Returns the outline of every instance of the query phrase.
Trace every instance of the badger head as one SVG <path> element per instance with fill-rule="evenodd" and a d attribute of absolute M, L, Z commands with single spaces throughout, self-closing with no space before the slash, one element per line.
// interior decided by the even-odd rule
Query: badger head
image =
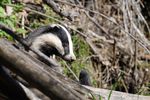
<path fill-rule="evenodd" d="M 57 24 L 53 24 L 52 26 L 53 28 L 50 32 L 56 35 L 60 40 L 64 49 L 64 55 L 60 56 L 65 60 L 70 61 L 72 61 L 76 60 L 75 53 L 74 55 L 73 49 L 73 45 L 70 33 L 68 31 L 64 26 Z"/>
<path fill-rule="evenodd" d="M 50 29 L 47 32 L 39 34 L 37 33 L 35 33 L 39 35 L 35 36 L 37 35 L 32 35 L 34 36 L 33 39 L 31 46 L 32 48 L 40 50 L 42 52 L 48 56 L 55 55 L 59 56 L 65 60 L 68 61 L 72 61 L 76 60 L 76 58 L 73 52 L 73 44 L 71 38 L 71 36 L 67 29 L 65 27 L 58 24 L 54 24 L 50 26 L 49 25 Z"/>

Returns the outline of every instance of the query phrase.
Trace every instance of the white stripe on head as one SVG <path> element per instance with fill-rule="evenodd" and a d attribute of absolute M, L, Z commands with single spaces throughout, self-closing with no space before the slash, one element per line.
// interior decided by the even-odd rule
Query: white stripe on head
<path fill-rule="evenodd" d="M 73 49 L 73 45 L 70 33 L 68 31 L 64 26 L 58 24 L 57 26 L 61 27 L 65 32 L 68 38 L 69 44 L 69 51 L 70 51 L 68 55 L 65 56 L 67 57 L 68 56 L 69 59 L 71 57 L 72 60 L 76 60 L 75 53 L 74 55 Z"/>

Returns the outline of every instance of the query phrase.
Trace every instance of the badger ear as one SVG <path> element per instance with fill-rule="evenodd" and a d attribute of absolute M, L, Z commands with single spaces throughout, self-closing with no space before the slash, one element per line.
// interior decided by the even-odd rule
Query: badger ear
<path fill-rule="evenodd" d="M 59 25 L 55 24 L 53 24 L 52 23 L 51 28 L 55 30 L 56 28 L 56 30 L 59 29 Z"/>
<path fill-rule="evenodd" d="M 54 27 L 53 25 L 49 31 L 52 32 L 57 32 L 58 33 L 60 29 L 60 27 L 56 25 L 54 25 Z"/>

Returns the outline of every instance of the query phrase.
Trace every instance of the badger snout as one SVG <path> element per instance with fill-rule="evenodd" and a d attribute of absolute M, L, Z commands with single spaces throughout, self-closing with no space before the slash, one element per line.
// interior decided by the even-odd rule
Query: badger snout
<path fill-rule="evenodd" d="M 64 57 L 64 60 L 69 61 L 71 62 L 76 60 L 76 56 L 73 54 L 66 54 L 68 55 L 64 55 L 63 59 Z"/>

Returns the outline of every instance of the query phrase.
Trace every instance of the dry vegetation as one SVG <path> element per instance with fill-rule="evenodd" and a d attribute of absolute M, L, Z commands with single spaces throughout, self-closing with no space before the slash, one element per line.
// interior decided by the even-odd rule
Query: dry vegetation
<path fill-rule="evenodd" d="M 149 43 L 148 39 L 145 37 L 144 33 L 149 34 L 149 27 L 147 22 L 144 17 L 142 14 L 143 2 L 146 4 L 146 1 L 126 0 L 87 0 L 87 3 L 83 0 L 77 5 L 73 3 L 59 0 L 55 0 L 60 4 L 62 8 L 65 12 L 69 12 L 73 19 L 73 21 L 63 20 L 70 28 L 81 30 L 79 34 L 84 37 L 85 40 L 91 48 L 92 54 L 87 57 L 87 59 L 90 59 L 92 68 L 86 67 L 90 72 L 94 83 L 96 87 L 105 88 L 109 88 L 109 89 L 113 87 L 113 89 L 132 93 L 136 93 L 149 94 L 148 88 L 149 82 L 149 61 L 148 63 L 149 57 L 149 46 L 148 48 Z"/>

